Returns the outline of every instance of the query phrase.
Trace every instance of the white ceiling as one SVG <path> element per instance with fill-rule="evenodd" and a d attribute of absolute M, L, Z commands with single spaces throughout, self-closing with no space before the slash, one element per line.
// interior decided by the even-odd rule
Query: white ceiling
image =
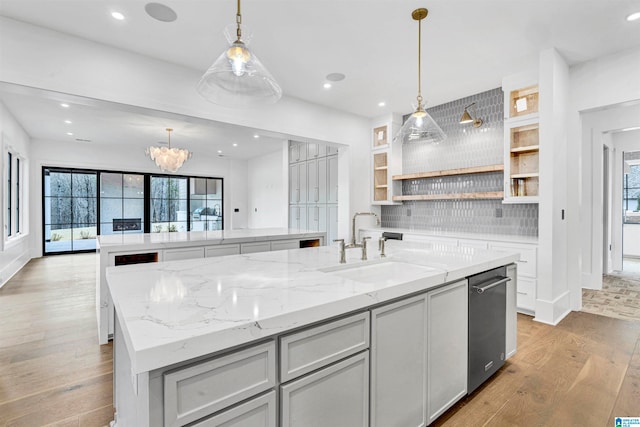
<path fill-rule="evenodd" d="M 417 90 L 417 23 L 411 19 L 411 11 L 418 7 L 428 7 L 429 15 L 423 23 L 422 78 L 423 94 L 429 107 L 500 86 L 502 77 L 537 66 L 538 52 L 555 46 L 571 65 L 619 51 L 640 47 L 640 21 L 627 22 L 624 17 L 640 10 L 640 0 L 427 0 L 243 0 L 242 5 L 243 22 L 253 33 L 252 48 L 279 82 L 285 95 L 368 117 L 375 117 L 391 112 L 407 113 L 412 110 Z M 226 46 L 223 28 L 234 22 L 236 2 L 232 0 L 154 0 L 174 8 L 179 18 L 171 23 L 156 21 L 146 14 L 144 0 L 1 0 L 1 15 L 60 31 L 80 37 L 204 71 Z M 345 73 L 346 79 L 327 90 L 322 88 L 326 75 L 334 72 Z M 109 14 L 116 9 L 127 17 L 123 22 L 114 20 Z M 157 125 L 131 115 L 130 121 L 140 120 L 139 126 Z M 173 141 L 178 144 L 180 136 L 177 124 Z M 384 107 L 377 106 L 380 101 L 387 103 Z M 159 133 L 154 140 L 165 139 Z"/>

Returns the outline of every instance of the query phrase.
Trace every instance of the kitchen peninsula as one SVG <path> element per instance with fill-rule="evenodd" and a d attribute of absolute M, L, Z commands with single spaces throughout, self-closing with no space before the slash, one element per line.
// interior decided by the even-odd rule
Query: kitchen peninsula
<path fill-rule="evenodd" d="M 336 245 L 311 248 L 108 268 L 106 276 L 116 312 L 114 344 L 116 426 L 294 426 L 311 425 L 310 420 L 323 419 L 324 425 L 364 426 L 417 425 L 428 424 L 467 393 L 467 277 L 497 267 L 508 266 L 509 276 L 515 280 L 516 253 L 469 249 L 435 247 L 431 244 L 388 241 L 383 258 L 371 244 L 365 261 L 361 260 L 361 248 L 348 250 L 345 264 L 339 263 L 340 251 Z M 515 290 L 507 287 L 507 357 L 515 352 Z M 398 416 L 410 422 L 397 424 Z"/>
<path fill-rule="evenodd" d="M 249 229 L 183 232 L 105 235 L 98 236 L 96 244 L 97 248 L 96 302 L 99 344 L 106 344 L 114 330 L 113 306 L 108 291 L 105 273 L 107 267 L 131 264 L 149 263 L 197 258 L 205 258 L 228 255 L 301 248 L 302 247 L 325 245 L 326 233 L 284 228 L 265 228 L 261 229 Z"/>

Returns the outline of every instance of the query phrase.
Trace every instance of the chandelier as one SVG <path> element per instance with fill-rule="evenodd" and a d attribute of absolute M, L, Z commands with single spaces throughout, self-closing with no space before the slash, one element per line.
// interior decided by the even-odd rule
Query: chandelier
<path fill-rule="evenodd" d="M 230 45 L 216 60 L 201 78 L 196 88 L 200 95 L 210 102 L 221 105 L 233 107 L 242 107 L 257 104 L 271 104 L 277 102 L 282 97 L 282 90 L 274 78 L 253 52 L 247 46 L 248 42 L 242 40 L 242 19 L 240 5 L 240 0 L 237 0 L 237 6 L 235 39 L 229 32 L 225 32 Z"/>
<path fill-rule="evenodd" d="M 428 14 L 427 8 L 420 8 L 412 11 L 412 18 L 418 21 L 418 85 L 417 106 L 415 111 L 406 121 L 396 136 L 396 138 L 401 138 L 402 143 L 418 142 L 429 143 L 438 143 L 445 139 L 446 135 L 430 115 L 425 110 L 423 104 L 423 98 L 421 94 L 421 22 Z"/>
<path fill-rule="evenodd" d="M 183 165 L 185 161 L 192 157 L 192 153 L 185 149 L 177 148 L 171 148 L 171 136 L 172 128 L 166 128 L 168 135 L 168 147 L 157 147 L 151 146 L 146 149 L 145 152 L 156 164 L 162 171 L 174 173 Z"/>

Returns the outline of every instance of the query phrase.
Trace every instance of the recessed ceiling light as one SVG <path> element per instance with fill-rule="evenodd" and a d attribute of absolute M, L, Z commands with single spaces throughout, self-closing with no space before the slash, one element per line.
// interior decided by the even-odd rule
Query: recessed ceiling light
<path fill-rule="evenodd" d="M 257 139 L 257 138 L 261 137 L 257 134 L 254 134 L 253 137 Z"/>
<path fill-rule="evenodd" d="M 334 82 L 336 82 L 344 80 L 346 76 L 344 74 L 340 73 L 331 73 L 326 76 L 327 81 L 328 80 Z"/>
<path fill-rule="evenodd" d="M 380 107 L 383 107 L 387 104 L 383 101 L 382 101 L 378 103 L 379 108 Z"/>
<path fill-rule="evenodd" d="M 233 147 L 237 147 L 239 145 L 237 143 L 233 143 Z"/>
<path fill-rule="evenodd" d="M 71 132 L 67 132 L 67 135 L 71 136 L 74 134 Z"/>
<path fill-rule="evenodd" d="M 217 153 L 221 154 L 222 152 L 222 150 L 217 150 Z"/>
<path fill-rule="evenodd" d="M 64 123 L 68 124 L 72 124 L 72 121 L 68 120 L 65 120 Z"/>
<path fill-rule="evenodd" d="M 125 17 L 124 16 L 122 13 L 115 11 L 111 13 L 111 15 L 114 19 L 119 20 L 124 20 Z"/>
<path fill-rule="evenodd" d="M 627 21 L 635 21 L 639 19 L 640 19 L 640 12 L 635 12 L 637 13 L 633 13 L 627 16 Z"/>
<path fill-rule="evenodd" d="M 159 21 L 164 22 L 172 22 L 177 19 L 177 15 L 175 11 L 169 7 L 163 4 L 159 3 L 152 3 L 145 4 L 145 10 L 148 15 L 153 18 Z"/>
<path fill-rule="evenodd" d="M 64 108 L 69 108 L 69 104 L 63 103 L 61 103 L 60 106 Z"/>
<path fill-rule="evenodd" d="M 324 83 L 324 86 L 323 84 L 324 89 L 328 89 L 332 87 L 333 86 L 329 83 Z"/>

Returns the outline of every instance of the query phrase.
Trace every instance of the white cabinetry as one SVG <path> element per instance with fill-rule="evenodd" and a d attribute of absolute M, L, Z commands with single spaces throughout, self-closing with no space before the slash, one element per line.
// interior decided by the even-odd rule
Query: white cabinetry
<path fill-rule="evenodd" d="M 271 247 L 269 242 L 268 241 L 264 242 L 242 243 L 240 246 L 240 253 L 245 254 L 270 251 Z"/>
<path fill-rule="evenodd" d="M 343 427 L 369 427 L 369 354 L 367 350 L 347 359 L 281 386 L 281 427 L 299 427 L 320 426 Z"/>
<path fill-rule="evenodd" d="M 463 280 L 446 286 L 427 293 L 428 311 L 427 333 L 428 356 L 427 386 L 428 404 L 428 424 L 433 421 L 467 393 L 468 315 L 468 292 L 467 281 Z"/>
<path fill-rule="evenodd" d="M 195 248 L 167 249 L 163 251 L 163 261 L 171 261 L 191 259 L 198 258 L 202 258 L 206 255 L 203 247 L 197 247 Z"/>
<path fill-rule="evenodd" d="M 513 243 L 496 243 L 490 242 L 489 249 L 504 251 L 516 252 L 520 252 L 520 260 L 516 261 L 517 267 L 517 283 L 516 290 L 517 308 L 519 312 L 531 315 L 535 315 L 537 276 L 537 246 Z"/>
<path fill-rule="evenodd" d="M 372 141 L 371 162 L 370 166 L 371 174 L 371 203 L 380 205 L 383 204 L 393 204 L 393 195 L 401 195 L 401 182 L 392 180 L 392 175 L 397 175 L 402 173 L 402 141 L 393 141 L 393 137 L 401 127 L 402 123 L 401 117 L 397 114 L 393 114 L 376 120 L 372 134 Z"/>
<path fill-rule="evenodd" d="M 409 426 L 413 427 L 426 426 L 427 402 L 427 296 L 423 294 L 372 310 L 371 367 L 371 427 L 398 427 Z"/>
<path fill-rule="evenodd" d="M 240 244 L 228 244 L 226 245 L 218 245 L 205 247 L 205 257 L 213 257 L 231 255 L 235 255 L 240 254 Z"/>
<path fill-rule="evenodd" d="M 540 139 L 538 106 L 539 100 L 539 92 L 536 73 L 528 73 L 503 78 L 504 106 L 504 203 L 538 203 L 539 197 L 539 177 L 540 173 L 539 156 Z"/>
<path fill-rule="evenodd" d="M 514 264 L 507 266 L 507 275 L 511 280 L 506 285 L 506 297 L 507 301 L 506 312 L 506 324 L 505 351 L 506 359 L 508 359 L 516 353 L 517 345 L 517 315 L 516 306 L 517 302 L 516 297 L 518 279 L 517 278 L 516 266 Z"/>

